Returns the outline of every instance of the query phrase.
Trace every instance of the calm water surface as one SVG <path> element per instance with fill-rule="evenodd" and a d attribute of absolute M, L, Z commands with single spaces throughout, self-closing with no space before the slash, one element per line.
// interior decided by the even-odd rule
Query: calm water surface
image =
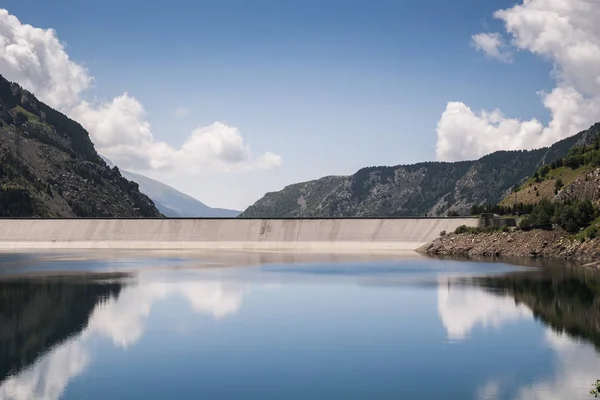
<path fill-rule="evenodd" d="M 527 268 L 501 264 L 415 259 L 389 261 L 360 259 L 337 261 L 272 262 L 250 261 L 247 267 L 218 267 L 224 259 L 208 268 L 196 268 L 207 260 L 178 257 L 138 257 L 118 256 L 90 258 L 76 256 L 11 255 L 0 258 L 0 399 L 235 399 L 244 398 L 273 399 L 588 399 L 590 386 L 600 375 L 600 357 L 595 348 L 600 345 L 600 279 L 594 271 L 571 268 Z"/>

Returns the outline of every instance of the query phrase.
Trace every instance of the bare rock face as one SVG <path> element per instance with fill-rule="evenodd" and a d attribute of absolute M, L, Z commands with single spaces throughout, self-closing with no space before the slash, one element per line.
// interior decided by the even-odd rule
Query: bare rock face
<path fill-rule="evenodd" d="M 116 167 L 111 169 L 97 154 L 87 132 L 81 125 L 36 99 L 34 95 L 0 76 L 0 216 L 7 217 L 158 217 L 162 216 L 150 199 L 139 192 L 137 184 L 124 178 Z"/>
<path fill-rule="evenodd" d="M 596 169 L 579 177 L 569 185 L 558 193 L 556 197 L 556 201 L 565 201 L 579 199 L 589 200 L 600 205 L 600 168 L 596 168 Z"/>

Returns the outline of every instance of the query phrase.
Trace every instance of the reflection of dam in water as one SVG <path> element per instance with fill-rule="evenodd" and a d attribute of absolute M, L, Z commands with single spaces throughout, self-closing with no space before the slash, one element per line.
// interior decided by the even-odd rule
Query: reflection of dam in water
<path fill-rule="evenodd" d="M 0 223 L 0 248 L 140 248 L 163 249 L 303 250 L 351 251 L 374 250 L 414 250 L 437 238 L 442 231 L 451 232 L 461 225 L 477 226 L 479 221 L 475 218 L 312 218 L 299 219 L 3 219 Z"/>

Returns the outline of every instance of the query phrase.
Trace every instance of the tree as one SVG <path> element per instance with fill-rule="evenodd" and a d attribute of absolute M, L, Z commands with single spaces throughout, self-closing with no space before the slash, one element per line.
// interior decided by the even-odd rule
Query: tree
<path fill-rule="evenodd" d="M 555 188 L 558 190 L 560 190 L 564 185 L 563 181 L 560 178 L 556 180 L 555 184 Z"/>
<path fill-rule="evenodd" d="M 594 396 L 596 398 L 600 398 L 600 379 L 598 379 L 593 386 L 593 389 L 590 390 L 590 395 Z"/>

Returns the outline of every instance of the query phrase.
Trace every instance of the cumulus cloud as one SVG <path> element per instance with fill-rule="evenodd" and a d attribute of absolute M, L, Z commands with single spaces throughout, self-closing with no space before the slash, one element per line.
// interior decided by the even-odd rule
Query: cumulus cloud
<path fill-rule="evenodd" d="M 176 171 L 182 173 L 196 173 L 207 170 L 231 171 L 253 169 L 267 169 L 279 167 L 282 163 L 281 157 L 269 152 L 254 158 L 238 129 L 221 122 L 193 129 L 181 147 L 176 148 L 166 142 L 157 140 L 147 119 L 144 107 L 136 98 L 126 93 L 106 102 L 95 104 L 82 100 L 81 93 L 90 87 L 93 80 L 87 69 L 71 60 L 54 30 L 38 28 L 23 24 L 6 10 L 0 8 L 0 71 L 8 79 L 16 82 L 32 92 L 43 101 L 60 110 L 79 122 L 88 130 L 97 150 L 108 157 L 121 167 L 134 170 L 149 170 Z M 190 112 L 188 108 L 181 107 L 174 111 L 176 115 L 184 115 Z"/>
<path fill-rule="evenodd" d="M 489 111 L 473 110 L 462 102 L 449 102 L 437 126 L 438 140 L 436 150 L 438 159 L 448 161 L 475 158 L 496 150 L 530 149 L 544 147 L 587 128 L 600 119 L 600 27 L 596 22 L 600 17 L 600 4 L 594 0 L 527 0 L 511 8 L 495 12 L 494 16 L 503 21 L 507 32 L 512 38 L 511 45 L 515 48 L 533 53 L 555 64 L 553 76 L 557 86 L 549 93 L 541 93 L 542 102 L 551 115 L 551 122 L 545 126 L 535 119 L 519 120 L 505 116 L 498 110 Z M 473 36 L 473 42 L 478 43 L 479 48 L 492 56 L 496 50 L 501 54 L 508 54 L 500 35 L 481 34 Z"/>
<path fill-rule="evenodd" d="M 77 103 L 81 92 L 90 86 L 92 79 L 84 67 L 73 62 L 66 53 L 63 44 L 59 42 L 55 32 L 50 29 L 46 30 L 37 28 L 21 23 L 16 17 L 9 14 L 7 10 L 0 8 L 0 71 L 8 79 L 19 83 L 40 97 L 52 107 L 63 109 Z"/>
<path fill-rule="evenodd" d="M 99 106 L 84 101 L 72 110 L 71 115 L 91 132 L 95 144 L 99 152 L 120 166 L 127 169 L 156 170 L 175 170 L 181 173 L 196 173 L 208 169 L 225 171 L 255 168 L 272 168 L 280 166 L 282 162 L 281 157 L 268 152 L 254 161 L 249 148 L 238 129 L 219 122 L 203 127 L 199 127 L 193 130 L 181 147 L 175 148 L 167 143 L 155 139 L 150 125 L 145 119 L 146 113 L 142 104 L 135 98 L 126 93 L 110 101 Z"/>
<path fill-rule="evenodd" d="M 481 33 L 472 36 L 471 45 L 476 49 L 485 53 L 490 57 L 500 61 L 508 63 L 512 61 L 512 54 L 509 50 L 502 36 L 498 33 Z"/>

